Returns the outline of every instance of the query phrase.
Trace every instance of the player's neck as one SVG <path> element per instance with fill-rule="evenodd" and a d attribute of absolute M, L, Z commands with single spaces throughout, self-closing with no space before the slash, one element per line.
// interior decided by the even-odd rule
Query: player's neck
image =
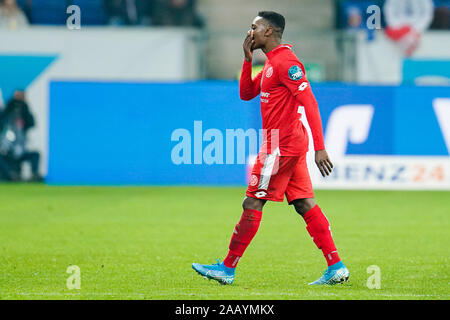
<path fill-rule="evenodd" d="M 262 51 L 266 54 L 281 44 L 281 39 L 274 39 L 274 40 L 267 43 L 266 44 L 262 50 Z"/>

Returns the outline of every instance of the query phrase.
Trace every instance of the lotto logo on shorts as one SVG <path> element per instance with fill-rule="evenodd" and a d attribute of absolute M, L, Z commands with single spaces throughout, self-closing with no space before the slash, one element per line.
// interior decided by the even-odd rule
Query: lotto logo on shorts
<path fill-rule="evenodd" d="M 264 191 L 258 191 L 260 192 L 256 192 L 255 195 L 258 199 L 259 198 L 266 196 L 268 194 Z"/>
<path fill-rule="evenodd" d="M 256 186 L 258 184 L 259 180 L 257 176 L 256 175 L 252 175 L 250 181 L 250 186 Z"/>

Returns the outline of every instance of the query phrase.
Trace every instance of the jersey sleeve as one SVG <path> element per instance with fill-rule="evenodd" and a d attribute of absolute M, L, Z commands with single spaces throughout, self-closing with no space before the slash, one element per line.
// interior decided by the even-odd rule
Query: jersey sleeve
<path fill-rule="evenodd" d="M 295 97 L 300 106 L 304 106 L 305 112 L 312 134 L 314 144 L 314 148 L 316 151 L 325 149 L 322 124 L 317 101 L 312 91 L 310 84 L 305 75 L 305 69 L 302 63 L 297 59 L 292 58 L 283 61 L 279 64 L 277 70 L 280 82 L 289 89 L 289 90 Z"/>
<path fill-rule="evenodd" d="M 261 89 L 260 84 L 261 83 L 262 71 L 256 76 L 252 79 L 251 77 L 252 73 L 252 62 L 249 62 L 244 59 L 243 66 L 242 70 L 239 84 L 240 98 L 247 101 L 253 99 L 259 94 Z"/>

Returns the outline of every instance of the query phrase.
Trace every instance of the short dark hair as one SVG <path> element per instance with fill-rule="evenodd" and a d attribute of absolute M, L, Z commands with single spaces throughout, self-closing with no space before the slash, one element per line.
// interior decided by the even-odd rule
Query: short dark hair
<path fill-rule="evenodd" d="M 280 14 L 273 11 L 260 11 L 257 15 L 263 18 L 271 24 L 274 28 L 274 31 L 279 34 L 280 39 L 284 31 L 285 25 L 285 20 L 284 16 Z"/>

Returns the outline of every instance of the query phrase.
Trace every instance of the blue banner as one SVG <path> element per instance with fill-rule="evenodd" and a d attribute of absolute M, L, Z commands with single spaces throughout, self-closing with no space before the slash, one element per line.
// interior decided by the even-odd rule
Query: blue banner
<path fill-rule="evenodd" d="M 48 183 L 69 184 L 226 184 L 241 184 L 245 182 L 245 163 L 221 164 L 205 164 L 202 155 L 205 148 L 209 143 L 204 136 L 208 129 L 220 130 L 226 137 L 226 129 L 234 128 L 249 129 L 259 126 L 259 106 L 256 100 L 248 103 L 242 102 L 239 98 L 238 88 L 235 82 L 203 82 L 172 84 L 128 83 L 94 83 L 52 82 L 50 88 L 49 167 L 47 179 Z M 184 139 L 171 136 L 180 129 L 189 132 L 190 136 L 185 138 L 192 148 L 189 164 L 175 164 L 172 158 L 173 148 Z"/>
<path fill-rule="evenodd" d="M 239 154 L 240 143 L 248 143 L 256 137 L 259 146 L 261 122 L 259 98 L 247 102 L 239 100 L 238 83 L 233 81 L 202 81 L 201 82 L 175 83 L 52 82 L 50 88 L 49 161 L 47 182 L 54 184 L 103 184 L 160 185 L 177 184 L 242 185 L 246 183 L 246 161 L 253 152 L 246 147 L 245 155 Z M 335 84 L 316 84 L 312 87 L 319 104 L 328 148 L 344 155 L 393 155 L 448 156 L 450 112 L 450 90 L 446 87 L 384 87 Z M 239 141 L 239 132 L 246 140 Z"/>

